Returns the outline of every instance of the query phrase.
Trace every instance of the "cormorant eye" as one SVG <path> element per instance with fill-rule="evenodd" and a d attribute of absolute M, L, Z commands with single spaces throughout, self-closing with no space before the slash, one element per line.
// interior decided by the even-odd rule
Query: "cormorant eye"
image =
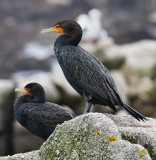
<path fill-rule="evenodd" d="M 59 28 L 59 24 L 57 24 L 56 27 Z"/>

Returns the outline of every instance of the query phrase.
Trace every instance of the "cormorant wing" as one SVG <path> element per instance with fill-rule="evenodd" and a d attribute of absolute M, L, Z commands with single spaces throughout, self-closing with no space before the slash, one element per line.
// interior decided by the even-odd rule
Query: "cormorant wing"
<path fill-rule="evenodd" d="M 74 86 L 73 84 L 70 84 L 74 87 L 75 85 L 80 87 L 83 91 L 84 92 L 97 99 L 104 104 L 108 104 L 110 107 L 115 110 L 113 106 L 111 107 L 110 104 L 114 105 L 120 103 L 120 95 L 117 90 L 116 86 L 109 72 L 106 68 L 97 58 L 80 47 L 78 47 L 66 45 L 62 47 L 62 59 L 64 66 L 69 73 L 72 78 L 74 82 Z M 81 94 L 80 91 L 76 90 Z"/>
<path fill-rule="evenodd" d="M 56 127 L 57 123 L 58 124 L 64 123 L 63 122 L 71 119 L 75 117 L 74 116 L 71 112 L 66 109 L 64 109 L 61 107 L 59 105 L 48 102 L 44 103 L 24 103 L 25 106 L 22 107 L 22 116 L 26 116 L 31 119 L 40 122 L 45 125 L 47 126 Z"/>

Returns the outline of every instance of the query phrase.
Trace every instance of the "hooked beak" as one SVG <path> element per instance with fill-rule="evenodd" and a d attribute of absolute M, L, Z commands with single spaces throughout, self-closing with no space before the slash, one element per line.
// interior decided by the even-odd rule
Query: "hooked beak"
<path fill-rule="evenodd" d="M 41 32 L 41 34 L 49 32 L 53 32 L 62 33 L 62 31 L 63 33 L 62 28 L 58 27 L 60 28 L 58 28 L 54 26 L 54 27 L 49 28 L 47 29 L 43 29 Z"/>
<path fill-rule="evenodd" d="M 15 92 L 23 92 L 21 93 L 29 94 L 29 92 L 25 89 L 27 88 L 21 89 L 17 88 L 16 87 Z"/>

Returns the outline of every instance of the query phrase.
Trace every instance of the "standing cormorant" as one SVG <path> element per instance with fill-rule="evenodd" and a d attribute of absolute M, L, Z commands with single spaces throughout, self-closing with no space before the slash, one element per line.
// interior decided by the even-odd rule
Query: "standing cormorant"
<path fill-rule="evenodd" d="M 108 106 L 116 112 L 115 104 L 121 106 L 129 113 L 138 120 L 146 120 L 146 118 L 125 103 L 123 101 L 111 76 L 109 71 L 107 69 L 97 58 L 80 47 L 78 45 L 81 39 L 82 35 L 82 30 L 79 24 L 72 20 L 65 20 L 55 24 L 54 26 L 48 29 L 44 29 L 40 32 L 43 33 L 50 32 L 65 33 L 59 36 L 56 40 L 54 47 L 55 53 L 58 61 L 61 67 L 66 78 L 72 87 L 84 98 L 88 101 L 88 103 L 84 113 L 89 113 L 92 104 L 101 104 L 105 106 Z"/>
<path fill-rule="evenodd" d="M 48 102 L 45 102 L 45 93 L 43 88 L 40 84 L 36 83 L 30 83 L 25 86 L 23 90 L 16 88 L 15 91 L 17 92 L 21 92 L 26 93 L 22 96 L 21 96 L 15 100 L 14 106 L 14 110 L 15 116 L 18 122 L 28 130 L 32 133 L 36 135 L 45 140 L 49 137 L 54 130 L 57 125 L 63 123 L 63 122 L 71 119 L 75 117 L 74 116 L 69 110 L 64 109 L 60 106 L 56 104 Z"/>

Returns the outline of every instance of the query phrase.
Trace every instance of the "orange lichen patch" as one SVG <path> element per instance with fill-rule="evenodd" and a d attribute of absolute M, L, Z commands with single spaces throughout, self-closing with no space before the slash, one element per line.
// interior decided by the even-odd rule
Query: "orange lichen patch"
<path fill-rule="evenodd" d="M 97 133 L 98 135 L 104 132 L 102 131 L 104 130 L 99 130 L 97 127 L 96 131 L 96 135 Z"/>
<path fill-rule="evenodd" d="M 136 149 L 137 151 L 141 151 L 141 150 L 138 146 Z"/>
<path fill-rule="evenodd" d="M 100 135 L 98 134 L 100 134 L 98 127 L 96 130 L 96 134 Z"/>
<path fill-rule="evenodd" d="M 114 136 L 106 136 L 107 139 L 112 142 L 112 141 L 116 141 L 116 137 Z"/>
<path fill-rule="evenodd" d="M 140 157 L 144 156 L 145 154 L 149 154 L 148 153 L 144 148 L 140 153 Z"/>

